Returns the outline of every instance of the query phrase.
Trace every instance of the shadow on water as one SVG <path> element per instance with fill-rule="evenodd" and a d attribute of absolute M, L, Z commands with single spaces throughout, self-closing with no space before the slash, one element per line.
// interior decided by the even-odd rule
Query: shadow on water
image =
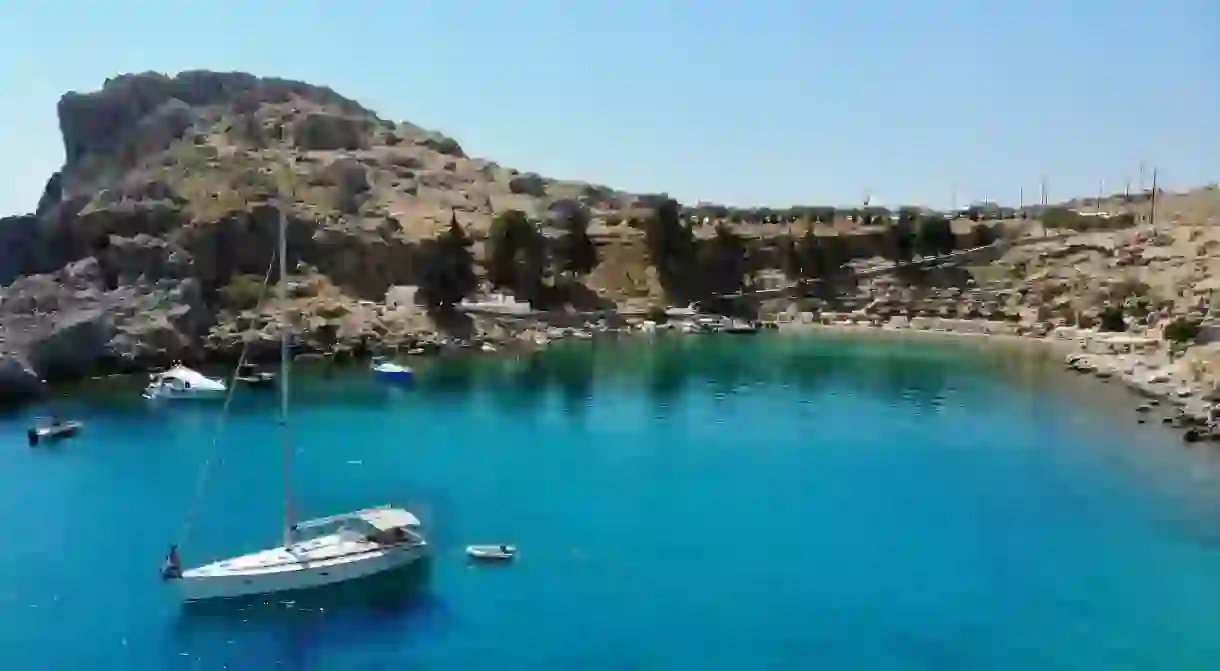
<path fill-rule="evenodd" d="M 824 390 L 861 391 L 899 402 L 935 403 L 944 398 L 946 381 L 964 376 L 1003 376 L 1017 379 L 1025 386 L 1037 386 L 1046 366 L 1028 354 L 989 348 L 990 354 L 971 352 L 970 344 L 902 341 L 883 338 L 854 338 L 826 335 L 795 337 L 784 334 L 761 334 L 751 337 L 661 336 L 558 343 L 544 350 L 501 357 L 477 356 L 411 360 L 417 372 L 412 386 L 400 388 L 378 382 L 363 363 L 337 365 L 312 363 L 295 366 L 293 382 L 294 404 L 301 406 L 313 403 L 369 407 L 397 405 L 416 395 L 440 401 L 468 399 L 474 392 L 485 392 L 495 403 L 524 417 L 539 409 L 550 396 L 559 400 L 566 415 L 583 413 L 596 389 L 609 384 L 641 389 L 658 407 L 669 407 L 693 385 L 705 380 L 718 399 L 737 393 L 745 385 L 768 382 L 795 388 L 808 398 Z M 130 376 L 88 383 L 73 402 L 102 405 L 119 414 L 148 415 L 179 411 L 167 406 L 157 407 L 138 398 L 144 378 Z M 277 399 L 273 389 L 238 389 L 232 413 L 271 412 Z"/>
<path fill-rule="evenodd" d="M 541 403 L 546 394 L 551 378 L 550 365 L 544 352 L 532 352 L 525 355 L 512 366 L 508 375 L 499 375 L 495 380 L 496 386 L 510 393 L 496 395 L 505 407 L 516 410 L 533 410 Z"/>
<path fill-rule="evenodd" d="M 577 350 L 564 350 L 557 352 L 551 360 L 549 379 L 553 381 L 558 390 L 566 414 L 576 416 L 582 415 L 588 408 L 588 402 L 594 391 L 595 355 Z"/>
<path fill-rule="evenodd" d="M 473 360 L 459 360 L 432 367 L 422 373 L 419 382 L 433 392 L 443 395 L 466 396 L 478 386 L 478 372 Z"/>
<path fill-rule="evenodd" d="M 205 619 L 235 619 L 246 622 L 267 617 L 278 618 L 284 613 L 326 612 L 333 613 L 372 611 L 388 614 L 408 612 L 428 603 L 430 596 L 427 591 L 432 571 L 432 559 L 428 558 L 411 564 L 398 570 L 355 581 L 323 587 L 280 594 L 273 598 L 262 596 L 185 603 L 182 607 L 183 623 Z"/>
<path fill-rule="evenodd" d="M 681 356 L 679 352 L 675 351 L 671 343 L 660 342 L 653 349 L 644 374 L 648 391 L 651 398 L 657 406 L 666 407 L 686 389 L 690 377 L 694 370 L 692 362 Z"/>
<path fill-rule="evenodd" d="M 179 654 L 214 660 L 219 656 L 236 655 L 230 662 L 256 666 L 248 656 L 250 650 L 274 656 L 277 667 L 295 669 L 316 668 L 315 652 L 333 648 L 340 643 L 344 646 L 374 645 L 392 639 L 400 643 L 403 634 L 426 635 L 425 630 L 445 623 L 443 602 L 428 589 L 432 568 L 430 558 L 393 572 L 346 584 L 284 594 L 275 598 L 255 597 L 184 604 L 172 632 L 172 637 Z M 232 650 L 217 650 L 215 644 L 219 634 L 234 645 Z"/>

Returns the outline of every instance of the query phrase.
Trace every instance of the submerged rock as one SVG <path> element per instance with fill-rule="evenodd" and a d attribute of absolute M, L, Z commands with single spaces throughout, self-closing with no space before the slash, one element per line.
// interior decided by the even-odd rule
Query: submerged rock
<path fill-rule="evenodd" d="M 0 354 L 0 400 L 17 400 L 27 398 L 41 394 L 44 390 L 45 384 L 41 378 L 23 357 L 13 354 Z"/>
<path fill-rule="evenodd" d="M 107 346 L 114 332 L 114 324 L 110 315 L 99 307 L 75 312 L 55 320 L 48 332 L 32 341 L 29 347 L 29 357 L 35 368 L 48 378 L 72 378 L 85 375 L 94 367 L 95 363 L 107 355 Z"/>

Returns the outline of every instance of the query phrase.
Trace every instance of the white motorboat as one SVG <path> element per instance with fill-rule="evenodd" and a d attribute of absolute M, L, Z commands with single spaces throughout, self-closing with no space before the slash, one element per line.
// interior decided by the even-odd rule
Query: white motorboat
<path fill-rule="evenodd" d="M 154 374 L 142 394 L 145 399 L 172 399 L 217 398 L 223 397 L 227 390 L 226 385 L 222 382 L 205 376 L 194 370 L 180 364 L 165 371 Z"/>
<path fill-rule="evenodd" d="M 512 545 L 471 545 L 466 548 L 466 554 L 473 559 L 506 561 L 513 559 L 517 553 L 517 548 Z"/>
<path fill-rule="evenodd" d="M 64 421 L 54 418 L 49 424 L 29 429 L 27 433 L 29 444 L 34 447 L 43 441 L 51 441 L 74 436 L 84 424 L 75 420 Z"/>
<path fill-rule="evenodd" d="M 372 366 L 372 370 L 378 377 L 389 380 L 405 381 L 413 378 L 413 369 L 393 362 L 377 360 Z"/>
<path fill-rule="evenodd" d="M 288 355 L 288 328 L 281 335 L 281 371 L 278 376 L 280 401 L 279 418 L 283 457 L 283 511 L 282 542 L 277 546 L 211 562 L 194 568 L 182 568 L 178 543 L 171 546 L 162 569 L 162 579 L 177 586 L 181 598 L 188 602 L 280 594 L 346 583 L 402 569 L 427 556 L 428 545 L 422 534 L 420 521 L 406 509 L 384 506 L 299 522 L 294 518 L 289 473 L 291 450 L 287 433 L 291 361 Z M 278 254 L 280 277 L 286 277 L 285 218 L 281 211 Z M 183 543 L 189 535 L 190 522 L 202 491 L 197 490 L 183 530 Z M 285 282 L 278 282 L 281 306 L 286 303 Z M 226 413 L 234 395 L 231 388 L 224 404 Z M 204 465 L 205 473 L 212 460 L 210 456 Z M 238 365 L 245 360 L 244 351 Z"/>

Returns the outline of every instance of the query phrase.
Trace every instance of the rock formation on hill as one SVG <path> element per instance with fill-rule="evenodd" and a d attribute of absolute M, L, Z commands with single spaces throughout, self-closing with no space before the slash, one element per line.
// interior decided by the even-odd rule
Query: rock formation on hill
<path fill-rule="evenodd" d="M 406 123 L 391 122 L 327 88 L 281 79 L 201 71 L 169 76 L 152 73 L 125 75 L 108 80 L 99 92 L 64 94 L 57 107 L 65 155 L 64 167 L 49 178 L 35 213 L 0 220 L 0 284 L 7 285 L 0 308 L 5 388 L 22 393 L 37 386 L 40 376 L 73 376 L 98 365 L 120 369 L 203 355 L 208 332 L 229 316 L 220 310 L 220 290 L 237 276 L 263 276 L 272 255 L 277 221 L 276 193 L 288 195 L 291 262 L 321 296 L 301 306 L 307 317 L 316 317 L 308 303 L 333 304 L 323 310 L 342 314 L 353 297 L 381 300 L 389 286 L 414 283 L 419 273 L 414 244 L 437 233 L 455 212 L 476 237 L 486 229 L 494 211 L 515 208 L 535 215 L 568 198 L 597 211 L 622 209 L 633 204 L 627 195 L 594 185 L 548 180 L 468 156 L 456 140 Z"/>
<path fill-rule="evenodd" d="M 153 73 L 123 75 L 106 81 L 98 92 L 64 94 L 57 107 L 66 161 L 47 181 L 35 212 L 0 220 L 0 393 L 24 394 L 39 388 L 43 377 L 73 377 L 95 369 L 126 370 L 235 350 L 245 338 L 269 344 L 275 341 L 283 320 L 251 303 L 271 260 L 282 193 L 288 222 L 295 313 L 287 317 L 302 327 L 306 345 L 326 348 L 370 339 L 400 341 L 433 328 L 426 315 L 410 306 L 375 310 L 360 299 L 381 303 L 392 286 L 417 284 L 422 272 L 419 246 L 445 229 L 455 215 L 479 249 L 495 214 L 517 209 L 540 220 L 578 204 L 590 212 L 602 261 L 587 279 L 591 289 L 613 303 L 660 300 L 655 270 L 649 266 L 638 222 L 665 197 L 631 194 L 588 183 L 549 179 L 470 156 L 454 138 L 407 123 L 386 120 L 328 88 L 241 73 L 194 71 L 171 76 Z M 837 219 L 823 225 L 832 234 L 852 233 L 864 254 L 880 237 Z M 788 227 L 774 224 L 751 227 L 749 234 L 765 241 Z"/>

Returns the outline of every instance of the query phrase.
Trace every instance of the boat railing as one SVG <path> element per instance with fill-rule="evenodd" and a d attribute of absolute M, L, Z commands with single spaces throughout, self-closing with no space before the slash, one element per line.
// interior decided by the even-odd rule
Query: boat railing
<path fill-rule="evenodd" d="M 296 558 L 292 558 L 262 562 L 249 568 L 259 572 L 277 569 L 287 566 L 306 564 L 310 565 L 337 560 L 348 559 L 383 551 L 391 547 L 404 547 L 408 548 L 423 547 L 427 545 L 426 541 L 407 530 L 407 539 L 393 544 L 381 544 L 369 541 L 373 547 L 362 547 L 346 552 L 342 552 L 312 559 L 306 562 Z M 223 569 L 231 569 L 233 566 L 226 566 L 227 562 L 221 562 L 217 565 Z M 292 551 L 286 547 L 285 549 L 292 557 Z"/>
<path fill-rule="evenodd" d="M 365 516 L 378 513 L 378 512 L 391 509 L 391 505 L 382 505 L 368 508 L 356 511 L 302 521 L 297 523 L 295 527 L 301 530 L 327 525 L 339 522 L 357 519 L 364 520 Z"/>

